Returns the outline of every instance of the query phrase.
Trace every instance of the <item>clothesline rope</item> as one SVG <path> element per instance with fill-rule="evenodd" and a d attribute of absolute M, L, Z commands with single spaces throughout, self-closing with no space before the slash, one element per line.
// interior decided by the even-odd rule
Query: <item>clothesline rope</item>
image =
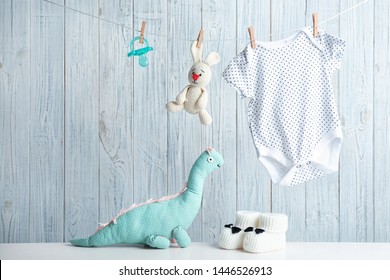
<path fill-rule="evenodd" d="M 58 4 L 54 2 L 47 0 L 43 0 L 43 1 L 51 4 L 69 10 L 97 19 L 101 21 L 107 22 L 123 28 L 129 30 L 136 32 L 140 32 L 140 29 L 135 29 L 126 25 L 97 16 L 66 6 Z M 320 26 L 344 14 L 349 12 L 354 9 L 372 0 L 365 0 L 353 6 L 348 8 L 337 14 L 324 20 L 319 22 L 319 26 Z M 167 38 L 175 40 L 190 41 L 194 41 L 194 39 L 183 38 L 154 33 L 149 32 L 145 32 L 145 35 L 151 35 L 153 36 Z M 299 30 L 301 28 L 297 28 L 289 30 L 282 33 L 270 33 L 260 38 L 261 39 L 267 39 L 273 36 L 277 35 L 282 36 L 290 33 L 291 32 Z M 239 41 L 246 40 L 249 38 L 244 38 L 221 39 L 215 40 L 206 40 L 209 41 Z"/>

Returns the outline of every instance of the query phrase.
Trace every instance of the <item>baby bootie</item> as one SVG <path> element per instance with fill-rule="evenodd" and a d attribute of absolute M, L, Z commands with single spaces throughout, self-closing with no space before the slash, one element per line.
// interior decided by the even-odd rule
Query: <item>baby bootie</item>
<path fill-rule="evenodd" d="M 248 252 L 255 253 L 261 253 L 265 252 L 278 250 L 283 249 L 286 245 L 286 233 L 288 226 L 288 217 L 284 214 L 270 213 L 265 214 L 260 214 L 259 220 L 257 228 L 250 228 L 245 229 L 245 237 L 243 243 L 243 249 Z"/>
<path fill-rule="evenodd" d="M 221 234 L 219 241 L 219 247 L 226 249 L 239 249 L 243 248 L 244 230 L 248 227 L 257 227 L 260 215 L 260 212 L 248 211 L 238 211 L 236 214 L 236 220 L 234 224 L 230 224 L 226 225 Z"/>

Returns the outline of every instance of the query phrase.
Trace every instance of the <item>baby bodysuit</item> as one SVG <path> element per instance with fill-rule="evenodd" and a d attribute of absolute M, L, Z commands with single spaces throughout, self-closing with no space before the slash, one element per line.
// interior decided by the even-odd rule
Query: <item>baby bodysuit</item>
<path fill-rule="evenodd" d="M 316 38 L 312 34 L 312 28 L 305 28 L 285 39 L 272 42 L 256 42 L 255 50 L 249 45 L 230 62 L 223 74 L 224 79 L 237 90 L 241 97 L 250 99 L 248 106 L 248 120 L 250 129 L 259 159 L 269 174 L 273 182 L 282 186 L 291 186 L 338 171 L 339 154 L 343 138 L 342 131 L 334 97 L 331 81 L 331 77 L 335 69 L 339 69 L 346 42 L 321 30 Z"/>

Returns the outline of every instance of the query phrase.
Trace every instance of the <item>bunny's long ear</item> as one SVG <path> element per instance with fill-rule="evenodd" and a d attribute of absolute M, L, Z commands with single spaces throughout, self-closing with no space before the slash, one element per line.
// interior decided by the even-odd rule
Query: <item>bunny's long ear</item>
<path fill-rule="evenodd" d="M 194 63 L 197 63 L 201 61 L 202 54 L 203 48 L 203 44 L 201 44 L 200 48 L 197 48 L 197 41 L 194 41 L 191 46 L 191 52 L 193 59 Z"/>
<path fill-rule="evenodd" d="M 216 52 L 210 52 L 204 62 L 210 66 L 214 65 L 218 63 L 219 63 L 220 59 L 220 57 L 218 53 Z"/>

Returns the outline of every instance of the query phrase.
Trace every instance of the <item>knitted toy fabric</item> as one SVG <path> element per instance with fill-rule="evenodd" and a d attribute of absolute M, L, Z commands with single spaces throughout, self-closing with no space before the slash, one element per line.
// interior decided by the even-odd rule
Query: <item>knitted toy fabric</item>
<path fill-rule="evenodd" d="M 236 214 L 236 219 L 234 224 L 229 224 L 225 226 L 221 234 L 219 241 L 219 247 L 226 249 L 243 249 L 243 243 L 245 236 L 244 230 L 249 227 L 258 227 L 258 221 L 261 213 L 253 211 L 238 211 Z"/>
<path fill-rule="evenodd" d="M 137 205 L 133 205 L 128 209 L 121 211 L 118 216 L 114 218 L 108 223 L 98 228 L 97 232 L 89 237 L 84 239 L 71 240 L 70 243 L 77 246 L 87 247 L 102 246 L 125 243 L 126 244 L 144 244 L 156 248 L 164 249 L 169 247 L 172 239 L 174 238 L 179 246 L 183 248 L 188 246 L 192 241 L 186 231 L 192 223 L 196 216 L 200 207 L 201 203 L 204 182 L 206 177 L 214 170 L 220 168 L 223 164 L 223 157 L 211 147 L 201 154 L 192 167 L 186 186 L 177 194 L 145 202 Z"/>
<path fill-rule="evenodd" d="M 288 219 L 287 215 L 279 213 L 261 213 L 259 219 L 258 224 L 259 228 L 252 228 L 252 227 L 245 229 L 246 236 L 243 241 L 243 249 L 248 252 L 253 253 L 262 253 L 272 251 L 280 250 L 286 247 L 286 233 L 288 226 Z"/>
<path fill-rule="evenodd" d="M 282 250 L 286 245 L 286 233 L 288 226 L 288 219 L 287 215 L 279 213 L 262 213 L 251 211 L 240 211 L 236 213 L 236 220 L 234 224 L 229 224 L 225 226 L 220 236 L 219 246 L 224 249 L 242 249 L 245 251 L 252 253 L 262 253 L 270 251 Z"/>
<path fill-rule="evenodd" d="M 176 112 L 183 109 L 192 114 L 199 114 L 200 121 L 204 125 L 211 125 L 212 121 L 212 118 L 209 113 L 205 110 L 208 100 L 207 91 L 205 87 L 211 80 L 211 66 L 220 62 L 220 55 L 216 52 L 210 52 L 205 60 L 202 62 L 202 55 L 203 45 L 201 44 L 200 48 L 197 48 L 197 40 L 191 44 L 191 51 L 194 63 L 191 68 L 188 74 L 188 78 L 190 85 L 188 85 L 182 90 L 180 94 L 176 96 L 176 100 L 167 103 L 166 107 L 169 112 Z"/>

